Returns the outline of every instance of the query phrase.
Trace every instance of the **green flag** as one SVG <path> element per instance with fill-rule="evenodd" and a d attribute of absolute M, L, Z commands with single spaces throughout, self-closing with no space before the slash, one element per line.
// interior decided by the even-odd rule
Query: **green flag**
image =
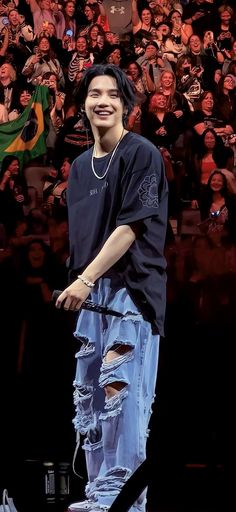
<path fill-rule="evenodd" d="M 48 88 L 44 86 L 37 86 L 28 105 L 17 119 L 0 125 L 0 163 L 6 155 L 14 155 L 18 157 L 20 162 L 21 167 L 30 160 L 46 153 L 46 138 L 48 130 L 49 119 L 48 98 L 49 97 Z"/>

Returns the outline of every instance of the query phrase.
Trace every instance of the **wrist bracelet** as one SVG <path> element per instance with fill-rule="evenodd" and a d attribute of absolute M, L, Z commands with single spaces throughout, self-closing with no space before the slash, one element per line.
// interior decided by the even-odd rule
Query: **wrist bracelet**
<path fill-rule="evenodd" d="M 82 275 L 78 275 L 77 278 L 81 281 L 87 286 L 90 288 L 93 288 L 95 285 L 96 284 L 92 282 L 87 279 L 83 276 Z"/>

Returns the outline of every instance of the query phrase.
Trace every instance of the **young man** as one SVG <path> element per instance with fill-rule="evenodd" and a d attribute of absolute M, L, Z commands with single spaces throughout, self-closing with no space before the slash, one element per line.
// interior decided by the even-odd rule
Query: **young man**
<path fill-rule="evenodd" d="M 60 308 L 64 300 L 64 309 L 79 310 L 89 295 L 92 301 L 123 313 L 122 318 L 84 310 L 80 312 L 75 334 L 81 343 L 77 356 L 74 399 L 76 414 L 74 421 L 76 432 L 85 435 L 84 446 L 88 476 L 85 501 L 71 505 L 68 511 L 75 512 L 108 510 L 126 481 L 145 458 L 146 441 L 152 403 L 154 399 L 159 347 L 159 338 L 162 334 L 165 309 L 165 260 L 163 255 L 167 218 L 167 186 L 163 164 L 159 151 L 146 139 L 124 129 L 124 121 L 134 106 L 135 96 L 132 84 L 120 68 L 109 64 L 94 66 L 86 71 L 81 82 L 78 96 L 93 132 L 95 142 L 93 147 L 81 155 L 73 162 L 70 174 L 68 192 L 69 230 L 72 269 L 76 269 L 77 279 L 61 293 L 56 304 Z M 145 511 L 145 497 L 143 494 L 132 508 L 132 512 Z"/>

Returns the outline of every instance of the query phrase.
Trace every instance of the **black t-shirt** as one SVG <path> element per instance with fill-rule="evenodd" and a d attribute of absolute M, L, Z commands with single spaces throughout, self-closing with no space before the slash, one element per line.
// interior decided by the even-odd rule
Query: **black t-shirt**
<path fill-rule="evenodd" d="M 225 126 L 225 122 L 218 116 L 214 113 L 210 115 L 206 115 L 203 111 L 199 110 L 196 110 L 196 111 L 192 113 L 192 126 L 195 126 L 201 123 L 204 123 L 206 128 L 204 129 L 211 128 L 220 128 Z"/>
<path fill-rule="evenodd" d="M 163 254 L 167 220 L 167 199 L 168 193 L 163 162 L 159 151 L 145 138 L 133 133 L 129 132 L 124 137 L 119 145 L 105 178 L 100 180 L 93 174 L 91 164 L 92 148 L 81 155 L 73 162 L 70 172 L 67 200 L 69 215 L 70 261 L 71 268 L 81 273 L 86 267 L 97 255 L 108 238 L 117 226 L 135 223 L 140 223 L 140 234 L 126 253 L 114 267 L 115 272 L 119 272 L 130 295 L 146 319 L 162 334 L 165 311 L 165 304 L 166 262 Z M 95 171 L 102 177 L 110 159 L 110 154 L 94 160 Z"/>

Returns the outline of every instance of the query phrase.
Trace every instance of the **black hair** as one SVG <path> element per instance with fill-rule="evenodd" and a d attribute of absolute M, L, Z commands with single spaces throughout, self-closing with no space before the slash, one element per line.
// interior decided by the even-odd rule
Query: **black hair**
<path fill-rule="evenodd" d="M 219 151 L 223 151 L 224 145 L 222 138 L 218 136 L 214 129 L 210 127 L 209 127 L 204 130 L 204 131 L 199 137 L 199 143 L 198 147 L 197 156 L 200 160 L 201 159 L 206 155 L 207 151 L 205 144 L 205 137 L 207 133 L 211 133 L 214 137 L 215 141 L 215 146 L 212 153 L 213 158 L 214 160 L 214 158 L 216 151 L 218 155 Z"/>
<path fill-rule="evenodd" d="M 87 117 L 82 110 L 88 93 L 88 89 L 91 82 L 95 77 L 107 75 L 115 79 L 117 83 L 119 94 L 120 92 L 120 97 L 123 102 L 125 114 L 123 121 L 124 123 L 132 110 L 135 104 L 135 96 L 136 92 L 134 84 L 129 80 L 124 71 L 123 71 L 117 66 L 110 64 L 97 64 L 85 70 L 78 88 L 75 93 L 75 99 L 76 103 L 79 103 L 83 118 L 84 123 L 88 124 Z"/>
<path fill-rule="evenodd" d="M 127 69 L 130 67 L 128 66 L 135 64 L 136 67 L 138 71 L 138 78 L 142 77 L 143 73 L 143 71 L 141 65 L 136 61 L 132 59 L 133 60 L 128 61 L 127 65 Z"/>
<path fill-rule="evenodd" d="M 1 165 L 0 174 L 0 178 L 2 178 L 5 172 L 9 167 L 12 163 L 12 162 L 16 160 L 19 164 L 20 167 L 20 162 L 18 157 L 14 155 L 6 155 L 3 159 Z"/>
<path fill-rule="evenodd" d="M 226 176 L 222 173 L 220 169 L 215 169 L 210 175 L 207 183 L 206 190 L 211 198 L 212 200 L 212 191 L 211 186 L 212 178 L 216 175 L 220 175 L 222 178 L 223 183 L 222 188 L 220 192 L 222 196 L 222 197 L 226 198 L 229 194 L 228 189 Z"/>

